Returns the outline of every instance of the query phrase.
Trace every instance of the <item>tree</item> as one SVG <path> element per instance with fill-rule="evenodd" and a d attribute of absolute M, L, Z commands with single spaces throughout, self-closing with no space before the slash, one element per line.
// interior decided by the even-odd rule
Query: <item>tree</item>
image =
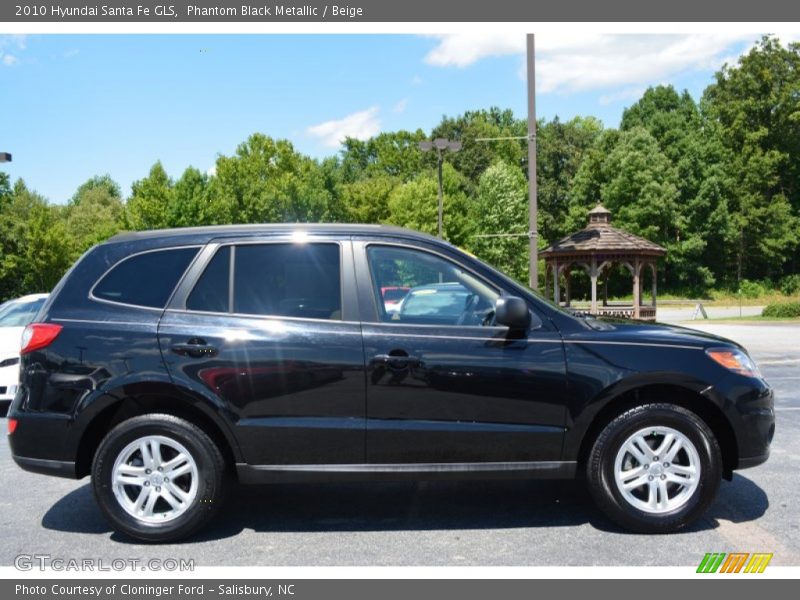
<path fill-rule="evenodd" d="M 680 94 L 671 86 L 649 87 L 640 100 L 624 111 L 620 129 L 626 131 L 639 127 L 646 129 L 658 143 L 661 151 L 676 167 L 681 202 L 687 202 L 696 197 L 702 177 L 703 157 L 701 141 L 702 137 L 702 124 L 700 112 L 695 102 L 687 90 Z"/>
<path fill-rule="evenodd" d="M 71 239 L 58 208 L 49 206 L 43 197 L 28 189 L 21 179 L 14 184 L 12 193 L 0 210 L 0 298 L 6 299 L 34 292 L 44 292 L 52 288 L 72 262 L 72 250 Z"/>
<path fill-rule="evenodd" d="M 11 197 L 12 191 L 8 174 L 0 171 L 0 208 L 2 207 L 3 203 Z"/>
<path fill-rule="evenodd" d="M 596 119 L 592 117 L 583 118 L 577 117 L 566 123 L 562 122 L 556 117 L 553 121 L 537 125 L 537 178 L 538 224 L 540 241 L 550 244 L 571 232 L 568 227 L 569 200 L 574 178 L 588 153 L 596 143 L 602 132 L 602 124 Z"/>
<path fill-rule="evenodd" d="M 21 286 L 22 293 L 50 291 L 57 283 L 75 260 L 75 254 L 66 225 L 57 208 L 43 203 L 34 206 L 30 214 L 26 239 L 21 254 L 22 273 Z"/>
<path fill-rule="evenodd" d="M 395 188 L 390 195 L 388 201 L 389 213 L 386 223 L 410 228 L 436 235 L 438 227 L 438 180 L 434 171 L 427 171 L 412 181 Z M 473 207 L 465 191 L 468 183 L 450 164 L 444 164 L 443 169 L 443 231 L 445 239 L 458 246 L 469 247 L 474 227 Z"/>
<path fill-rule="evenodd" d="M 520 169 L 498 160 L 488 168 L 480 177 L 476 202 L 476 214 L 480 216 L 478 233 L 492 237 L 475 237 L 472 246 L 476 255 L 507 274 L 522 282 L 528 282 L 528 211 L 527 182 Z M 502 237 L 506 234 L 518 234 L 513 236 Z"/>
<path fill-rule="evenodd" d="M 121 226 L 124 209 L 124 205 L 119 195 L 119 186 L 107 176 L 92 178 L 80 186 L 69 204 L 64 208 L 63 215 L 67 228 L 73 240 L 72 259 L 76 258 L 83 252 L 90 247 L 105 240 L 118 232 Z"/>
<path fill-rule="evenodd" d="M 419 142 L 428 138 L 424 132 L 419 129 L 413 132 L 403 130 L 395 132 L 384 132 L 364 141 L 348 137 L 344 143 L 340 163 L 344 182 L 351 182 L 374 177 L 392 177 L 404 181 L 408 181 L 420 173 L 425 163 L 425 158 L 419 148 Z"/>
<path fill-rule="evenodd" d="M 182 227 L 208 224 L 205 219 L 204 207 L 208 200 L 209 176 L 193 167 L 188 167 L 174 185 L 172 191 L 172 202 L 168 205 L 167 220 L 170 227 Z"/>
<path fill-rule="evenodd" d="M 70 200 L 70 204 L 79 204 L 84 196 L 89 192 L 97 190 L 102 191 L 106 197 L 119 199 L 122 197 L 121 190 L 118 184 L 113 180 L 109 174 L 99 176 L 94 176 L 79 186 L 75 193 Z"/>
<path fill-rule="evenodd" d="M 389 200 L 392 193 L 401 183 L 399 178 L 385 175 L 360 180 L 342 185 L 339 192 L 344 211 L 343 220 L 348 222 L 365 223 L 376 223 L 385 222 L 390 216 Z"/>
<path fill-rule="evenodd" d="M 326 214 L 331 197 L 330 193 L 326 188 L 325 175 L 317 162 L 296 152 L 292 144 L 285 140 L 275 140 L 262 134 L 254 134 L 238 147 L 233 157 L 219 156 L 216 166 L 216 176 L 212 179 L 209 189 L 209 200 L 204 217 L 208 223 L 254 223 L 319 221 Z"/>
<path fill-rule="evenodd" d="M 795 271 L 798 265 L 800 241 L 798 234 L 800 210 L 800 45 L 794 43 L 784 48 L 776 38 L 764 37 L 749 53 L 741 57 L 735 66 L 725 66 L 715 75 L 715 82 L 705 90 L 701 106 L 707 131 L 717 139 L 721 146 L 719 158 L 723 166 L 719 173 L 718 187 L 725 192 L 734 238 L 726 253 L 727 263 L 731 266 L 737 282 L 745 278 L 759 278 Z"/>
<path fill-rule="evenodd" d="M 709 247 L 708 242 L 720 234 L 720 229 L 725 227 L 725 211 L 719 204 L 725 200 L 711 192 L 706 181 L 715 176 L 712 172 L 718 142 L 704 130 L 701 115 L 697 105 L 687 91 L 680 94 L 671 86 L 658 86 L 647 89 L 640 100 L 624 111 L 621 126 L 622 131 L 630 131 L 636 128 L 645 128 L 658 144 L 660 150 L 675 168 L 678 193 L 674 237 L 680 249 L 669 260 L 675 280 L 691 292 L 704 293 L 725 270 L 716 248 Z"/>
<path fill-rule="evenodd" d="M 441 137 L 461 141 L 463 145 L 459 152 L 445 154 L 445 160 L 450 163 L 472 183 L 476 184 L 481 174 L 496 160 L 502 160 L 511 165 L 517 165 L 527 170 L 527 139 L 500 140 L 485 142 L 476 140 L 490 138 L 515 137 L 527 138 L 527 121 L 515 119 L 512 110 L 502 110 L 494 106 L 488 110 L 468 111 L 462 115 L 454 118 L 444 117 L 431 133 L 432 138 Z M 436 159 L 433 153 L 429 153 L 426 164 L 431 167 L 435 166 Z"/>
<path fill-rule="evenodd" d="M 131 229 L 136 230 L 164 228 L 168 226 L 170 207 L 174 201 L 174 193 L 173 184 L 159 160 L 151 168 L 148 176 L 132 183 L 132 194 L 126 206 L 125 217 L 126 226 Z"/>

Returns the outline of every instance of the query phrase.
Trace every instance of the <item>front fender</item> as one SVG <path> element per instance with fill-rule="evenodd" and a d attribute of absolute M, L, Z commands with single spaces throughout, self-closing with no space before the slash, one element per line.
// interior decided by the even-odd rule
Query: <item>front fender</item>
<path fill-rule="evenodd" d="M 718 394 L 711 393 L 713 389 L 709 382 L 685 373 L 666 371 L 658 372 L 634 372 L 598 390 L 595 394 L 581 398 L 572 397 L 567 415 L 567 428 L 563 450 L 563 460 L 577 460 L 583 443 L 595 423 L 610 411 L 618 413 L 635 404 L 645 401 L 670 401 L 670 394 L 675 403 L 686 405 L 686 399 L 693 397 L 698 401 L 711 404 L 724 413 L 724 402 Z"/>

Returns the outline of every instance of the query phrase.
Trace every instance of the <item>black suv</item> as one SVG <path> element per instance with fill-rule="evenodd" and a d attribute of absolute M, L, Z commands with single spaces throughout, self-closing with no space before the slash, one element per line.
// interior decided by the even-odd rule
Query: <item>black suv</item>
<path fill-rule="evenodd" d="M 363 225 L 258 225 L 196 228 L 120 234 L 87 252 L 64 277 L 23 336 L 20 387 L 9 412 L 9 438 L 15 462 L 26 470 L 74 478 L 90 475 L 98 503 L 114 527 L 136 538 L 153 541 L 174 540 L 198 531 L 220 507 L 229 479 L 249 483 L 368 478 L 524 477 L 563 478 L 585 475 L 596 502 L 616 523 L 639 532 L 669 532 L 685 526 L 710 507 L 722 477 L 766 461 L 774 429 L 773 393 L 743 348 L 724 339 L 678 327 L 583 318 L 569 314 L 459 249 L 429 236 L 398 228 Z"/>

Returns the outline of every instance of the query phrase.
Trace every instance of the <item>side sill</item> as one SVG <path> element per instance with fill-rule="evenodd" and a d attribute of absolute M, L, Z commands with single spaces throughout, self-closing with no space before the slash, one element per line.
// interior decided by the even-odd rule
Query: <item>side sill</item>
<path fill-rule="evenodd" d="M 13 459 L 19 467 L 26 471 L 41 474 L 73 479 L 77 479 L 74 461 L 62 461 L 23 457 L 12 455 Z"/>
<path fill-rule="evenodd" d="M 364 464 L 310 464 L 288 465 L 253 465 L 237 463 L 236 468 L 239 481 L 244 484 L 256 484 L 290 482 L 433 480 L 454 479 L 472 479 L 476 480 L 497 479 L 570 479 L 575 477 L 577 464 L 573 461 L 539 461 L 535 462 L 436 463 Z"/>

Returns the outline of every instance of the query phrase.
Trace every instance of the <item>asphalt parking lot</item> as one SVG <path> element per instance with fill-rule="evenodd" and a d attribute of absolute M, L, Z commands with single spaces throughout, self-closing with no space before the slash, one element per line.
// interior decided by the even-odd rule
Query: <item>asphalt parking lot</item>
<path fill-rule="evenodd" d="M 218 520 L 200 537 L 178 545 L 143 546 L 111 531 L 95 505 L 88 479 L 73 481 L 29 474 L 14 466 L 7 443 L 0 444 L 0 468 L 3 475 L 0 497 L 0 565 L 12 565 L 16 555 L 41 553 L 61 558 L 179 558 L 194 559 L 196 565 L 667 565 L 697 565 L 706 552 L 774 552 L 773 565 L 800 565 L 800 519 L 798 502 L 800 457 L 800 325 L 727 325 L 703 323 L 691 325 L 739 341 L 748 348 L 776 392 L 777 428 L 770 459 L 765 465 L 736 473 L 732 482 L 723 482 L 718 499 L 706 517 L 685 533 L 662 536 L 633 535 L 619 530 L 595 509 L 580 482 L 546 482 L 303 484 L 236 489 Z"/>

